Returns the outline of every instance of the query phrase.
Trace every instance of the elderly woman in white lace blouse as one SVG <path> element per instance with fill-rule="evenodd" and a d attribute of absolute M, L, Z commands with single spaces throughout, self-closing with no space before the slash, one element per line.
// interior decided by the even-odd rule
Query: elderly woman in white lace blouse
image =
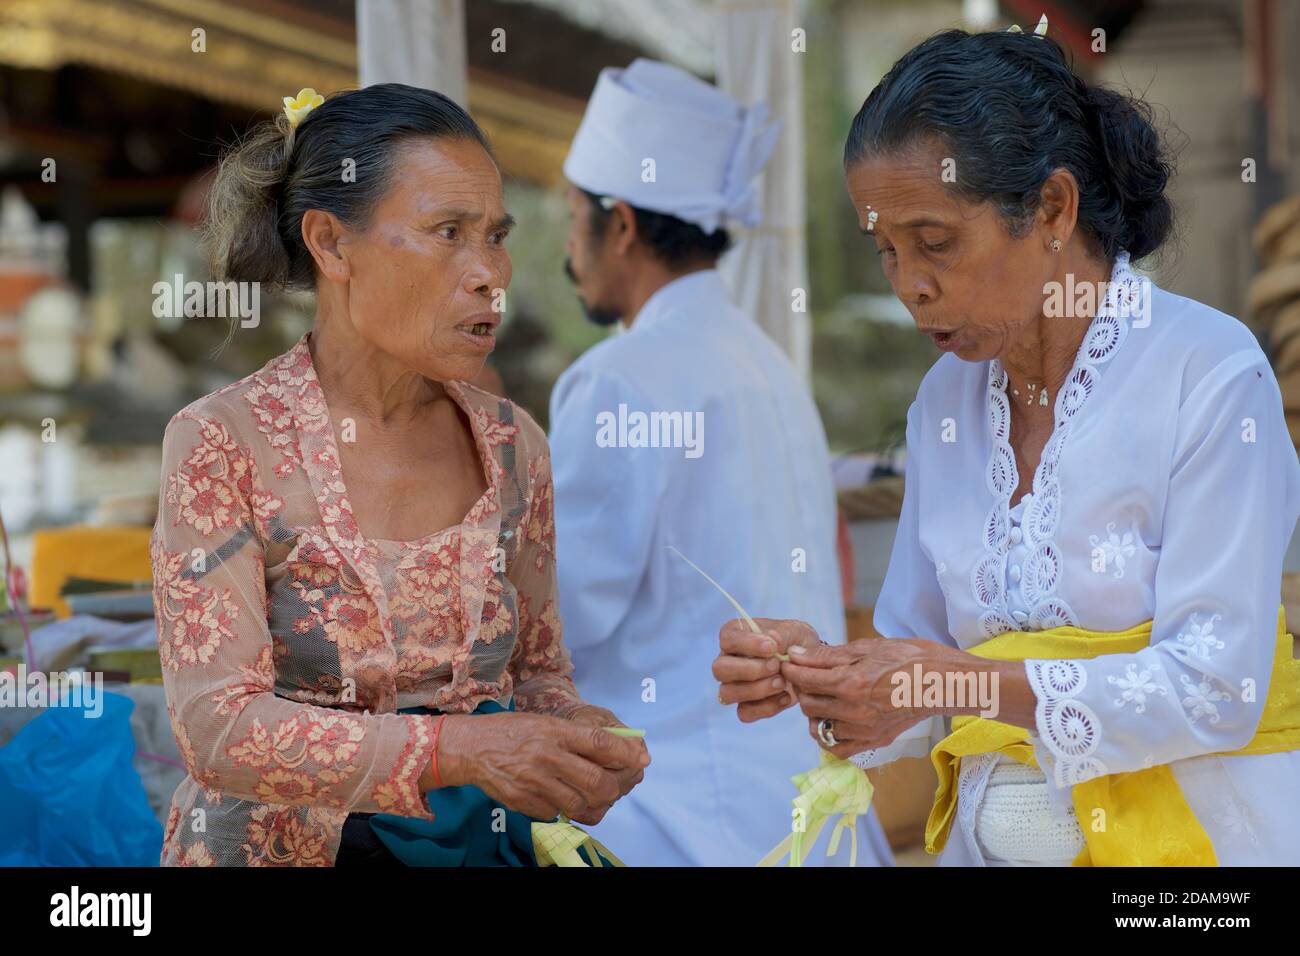
<path fill-rule="evenodd" d="M 908 414 L 906 492 L 893 552 L 874 620 L 885 640 L 824 647 L 804 623 L 763 621 L 763 636 L 729 621 L 714 672 L 743 721 L 761 719 L 798 703 L 826 751 L 864 766 L 931 753 L 940 777 L 926 847 L 952 865 L 1300 864 L 1300 680 L 1279 610 L 1283 556 L 1300 511 L 1300 472 L 1271 368 L 1250 330 L 1229 315 L 1154 287 L 1130 266 L 1161 247 L 1173 225 L 1165 187 L 1171 171 L 1145 104 L 1079 80 L 1052 39 L 1028 34 L 949 32 L 932 37 L 901 58 L 870 95 L 853 123 L 845 154 L 848 189 L 862 230 L 916 324 L 945 353 L 925 377 Z"/>

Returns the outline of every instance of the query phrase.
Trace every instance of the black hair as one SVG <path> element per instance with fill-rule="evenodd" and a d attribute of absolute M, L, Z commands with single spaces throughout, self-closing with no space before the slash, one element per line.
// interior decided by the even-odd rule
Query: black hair
<path fill-rule="evenodd" d="M 1021 33 L 946 31 L 928 38 L 897 61 L 868 97 L 854 119 L 843 153 L 846 169 L 866 157 L 905 150 L 935 136 L 955 163 L 953 187 L 963 198 L 994 203 L 1012 235 L 1024 235 L 1039 204 L 1041 185 L 1056 168 L 1072 172 L 1080 187 L 1078 222 L 1108 259 L 1127 249 L 1135 261 L 1158 249 L 1173 231 L 1174 211 L 1165 191 L 1175 169 L 1154 122 L 1151 107 L 1140 99 L 1087 83 L 1073 71 L 1062 48 L 1051 38 Z"/>
<path fill-rule="evenodd" d="M 702 260 L 714 261 L 730 248 L 732 240 L 728 231 L 722 226 L 707 234 L 698 226 L 670 215 L 633 207 L 638 235 L 661 261 L 674 268 L 689 265 Z M 595 236 L 603 235 L 612 211 L 601 207 L 599 195 L 582 190 L 590 202 L 592 209 L 591 227 Z"/>
<path fill-rule="evenodd" d="M 477 142 L 492 156 L 488 138 L 463 108 L 438 92 L 390 82 L 336 94 L 311 111 L 293 128 L 283 113 L 255 128 L 247 137 L 223 155 L 209 196 L 205 230 L 218 278 L 311 290 L 315 280 L 314 262 L 300 235 L 302 217 L 310 208 L 328 211 L 350 226 L 364 228 L 371 211 L 387 189 L 397 150 L 414 137 L 455 138 Z"/>

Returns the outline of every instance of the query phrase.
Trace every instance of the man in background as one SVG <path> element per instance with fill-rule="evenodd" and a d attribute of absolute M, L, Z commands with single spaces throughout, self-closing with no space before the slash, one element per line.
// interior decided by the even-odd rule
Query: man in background
<path fill-rule="evenodd" d="M 831 642 L 844 642 L 844 612 L 835 551 L 836 513 L 826 440 L 807 385 L 753 319 L 734 306 L 716 264 L 730 242 L 724 221 L 759 224 L 755 180 L 773 150 L 777 129 L 766 124 L 763 106 L 748 107 L 674 66 L 640 59 L 627 68 L 603 70 L 565 163 L 571 221 L 566 269 L 592 322 L 625 328 L 585 353 L 556 383 L 550 409 L 561 618 L 583 697 L 643 729 L 655 760 L 641 786 L 614 807 L 593 833 L 631 865 L 753 865 L 791 831 L 792 775 L 817 766 L 818 752 L 797 706 L 761 723 L 741 724 L 733 707 L 720 705 L 711 671 L 720 623 L 736 614 L 721 595 L 669 548 L 677 548 L 721 583 L 754 616 L 807 619 Z M 859 822 L 862 857 L 867 864 L 892 862 L 875 816 Z M 826 859 L 818 847 L 808 863 Z"/>

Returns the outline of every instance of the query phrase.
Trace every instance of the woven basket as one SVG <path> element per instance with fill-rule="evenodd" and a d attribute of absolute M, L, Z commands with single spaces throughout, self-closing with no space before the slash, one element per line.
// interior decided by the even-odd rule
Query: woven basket
<path fill-rule="evenodd" d="M 1253 232 L 1253 243 L 1262 267 L 1249 286 L 1249 304 L 1256 326 L 1267 332 L 1271 360 L 1277 375 L 1288 427 L 1293 443 L 1300 449 L 1300 194 L 1277 202 L 1262 214 Z"/>
<path fill-rule="evenodd" d="M 897 518 L 901 512 L 904 486 L 903 476 L 891 476 L 873 480 L 865 485 L 856 488 L 840 489 L 837 495 L 839 504 L 849 522 Z"/>

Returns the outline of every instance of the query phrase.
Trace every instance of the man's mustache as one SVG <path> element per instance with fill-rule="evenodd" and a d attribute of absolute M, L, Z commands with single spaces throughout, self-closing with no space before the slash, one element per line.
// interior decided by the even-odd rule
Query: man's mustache
<path fill-rule="evenodd" d="M 587 319 L 597 325 L 603 327 L 613 325 L 619 321 L 619 315 L 613 311 L 590 305 L 584 298 L 580 292 L 577 297 Z M 580 281 L 572 266 L 571 258 L 566 257 L 564 264 L 564 273 L 575 286 L 579 285 Z"/>

